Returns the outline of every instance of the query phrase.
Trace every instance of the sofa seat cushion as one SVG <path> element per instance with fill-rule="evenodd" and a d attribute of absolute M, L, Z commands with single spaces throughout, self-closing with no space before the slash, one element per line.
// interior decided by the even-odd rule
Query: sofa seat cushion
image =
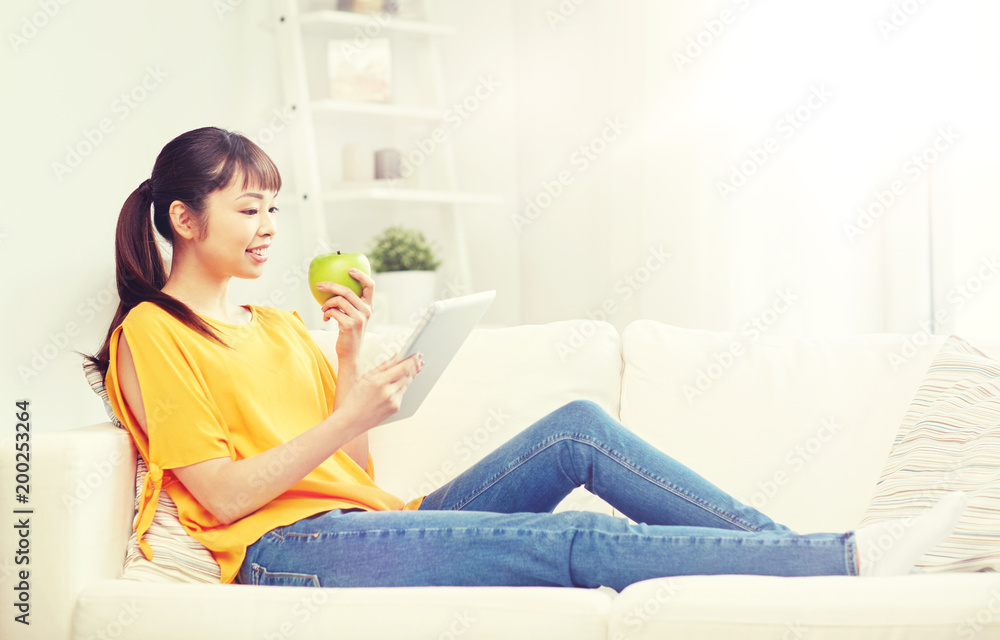
<path fill-rule="evenodd" d="M 898 426 L 943 336 L 932 336 L 923 346 L 908 348 L 899 335 L 851 336 L 811 339 L 754 333 L 693 330 L 641 319 L 628 325 L 622 335 L 624 366 L 621 401 L 622 424 L 734 496 L 800 533 L 845 531 L 857 527 L 872 496 Z"/>
<path fill-rule="evenodd" d="M 840 576 L 786 578 L 767 576 L 689 576 L 648 580 L 628 586 L 614 601 L 608 635 L 612 639 L 697 638 L 701 640 L 773 640 L 783 638 L 807 638 L 811 640 L 947 640 L 1000 637 L 1000 574 L 956 574 L 914 575 L 886 578 L 863 578 Z"/>
<path fill-rule="evenodd" d="M 81 595 L 74 613 L 72 640 L 111 636 L 119 640 L 146 640 L 163 637 L 164 629 L 171 629 L 186 640 L 206 640 L 288 638 L 318 639 L 435 638 L 460 637 L 464 640 L 533 637 L 550 639 L 605 640 L 613 598 L 607 591 L 556 587 L 408 587 L 386 588 L 313 588 L 272 586 L 148 583 L 120 580 L 104 580 L 88 586 Z"/>

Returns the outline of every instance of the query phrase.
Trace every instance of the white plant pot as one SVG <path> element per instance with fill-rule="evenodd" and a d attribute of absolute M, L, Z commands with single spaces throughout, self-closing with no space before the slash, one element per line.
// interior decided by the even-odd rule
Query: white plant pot
<path fill-rule="evenodd" d="M 435 301 L 437 271 L 396 271 L 375 274 L 373 322 L 395 325 L 415 325 L 428 306 Z"/>

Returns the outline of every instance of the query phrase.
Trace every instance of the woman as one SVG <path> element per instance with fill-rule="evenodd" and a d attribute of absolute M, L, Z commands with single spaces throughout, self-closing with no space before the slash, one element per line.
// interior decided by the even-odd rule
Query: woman
<path fill-rule="evenodd" d="M 240 135 L 209 126 L 182 134 L 167 144 L 157 158 L 151 176 L 125 201 L 117 227 L 116 260 L 120 305 L 99 353 L 90 359 L 102 369 L 114 412 L 129 431 L 149 469 L 136 529 L 145 553 L 151 553 L 143 539 L 161 490 L 167 490 L 188 533 L 214 553 L 223 582 L 323 586 L 493 585 L 608 586 L 618 591 L 638 580 L 671 575 L 740 573 L 778 575 L 891 575 L 907 573 L 920 556 L 947 537 L 965 506 L 965 494 L 954 492 L 914 521 L 892 521 L 846 533 L 798 534 L 739 502 L 625 429 L 592 401 L 575 401 L 545 416 L 444 486 L 408 504 L 377 487 L 366 432 L 397 411 L 404 391 L 423 366 L 420 354 L 397 363 L 387 362 L 359 376 L 358 355 L 372 308 L 374 282 L 366 273 L 351 274 L 365 286 L 361 297 L 341 284 L 320 284 L 334 294 L 322 307 L 324 319 L 339 323 L 337 376 L 296 313 L 255 305 L 236 306 L 227 301 L 230 278 L 259 278 L 278 229 L 275 200 L 282 183 L 277 168 L 258 146 Z M 550 513 L 563 498 L 581 484 L 636 522 L 589 512 Z M 153 227 L 173 246 L 169 278 L 157 248 Z"/>

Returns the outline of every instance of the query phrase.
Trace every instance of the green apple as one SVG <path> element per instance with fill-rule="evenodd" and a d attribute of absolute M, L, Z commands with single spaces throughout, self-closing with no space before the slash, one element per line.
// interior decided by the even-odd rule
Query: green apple
<path fill-rule="evenodd" d="M 309 281 L 310 289 L 315 299 L 322 305 L 326 300 L 336 294 L 332 292 L 318 289 L 317 284 L 321 282 L 330 282 L 344 285 L 351 289 L 360 297 L 363 292 L 363 284 L 349 274 L 349 269 L 354 268 L 371 276 L 371 266 L 367 257 L 360 253 L 342 253 L 338 251 L 334 253 L 317 256 L 311 261 L 309 268 Z"/>

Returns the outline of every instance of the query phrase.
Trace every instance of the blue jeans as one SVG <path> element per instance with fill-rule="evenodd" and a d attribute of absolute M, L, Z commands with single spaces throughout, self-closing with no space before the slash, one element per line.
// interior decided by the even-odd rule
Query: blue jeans
<path fill-rule="evenodd" d="M 623 427 L 593 401 L 574 401 L 545 416 L 452 480 L 428 495 L 417 511 L 376 511 L 333 509 L 268 532 L 249 547 L 237 579 L 244 584 L 353 587 L 455 585 L 606 587 L 619 591 L 631 583 L 656 577 L 701 574 L 751 574 L 784 576 L 857 575 L 853 532 L 800 535 L 741 503 Z M 551 512 L 569 492 L 581 484 L 637 523 L 618 517 L 586 511 Z"/>

